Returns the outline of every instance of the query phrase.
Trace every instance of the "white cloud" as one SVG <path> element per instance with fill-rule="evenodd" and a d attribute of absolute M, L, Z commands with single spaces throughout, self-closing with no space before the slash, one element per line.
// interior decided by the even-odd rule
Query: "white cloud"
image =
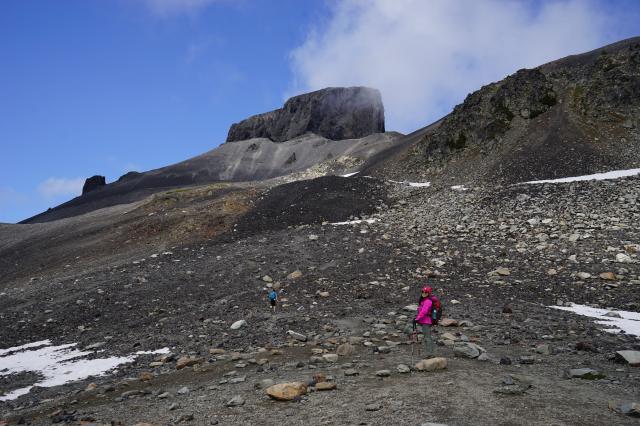
<path fill-rule="evenodd" d="M 71 196 L 75 197 L 81 194 L 85 179 L 81 178 L 76 178 L 72 179 L 51 177 L 41 183 L 38 187 L 38 192 L 47 199 L 51 199 L 64 196 L 67 197 Z"/>
<path fill-rule="evenodd" d="M 469 93 L 492 81 L 497 81 L 523 67 L 533 67 L 558 58 L 597 47 L 606 40 L 605 31 L 611 20 L 593 2 L 584 0 L 554 0 L 543 3 L 495 0 L 476 1 L 422 0 L 343 0 L 332 3 L 329 20 L 310 31 L 305 42 L 290 53 L 294 78 L 289 95 L 330 86 L 366 85 L 380 89 L 385 103 L 388 129 L 410 131 L 423 126 L 446 114 Z"/>
<path fill-rule="evenodd" d="M 152 13 L 159 16 L 166 16 L 182 14 L 192 15 L 204 9 L 208 6 L 220 0 L 142 0 Z"/>

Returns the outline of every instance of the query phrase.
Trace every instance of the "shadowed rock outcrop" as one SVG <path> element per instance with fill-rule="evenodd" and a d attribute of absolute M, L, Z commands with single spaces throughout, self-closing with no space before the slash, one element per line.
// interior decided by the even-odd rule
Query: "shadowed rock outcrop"
<path fill-rule="evenodd" d="M 281 109 L 253 116 L 232 125 L 228 133 L 227 142 L 239 141 L 255 138 L 268 138 L 275 142 L 283 142 L 311 132 L 332 140 L 352 139 L 361 138 L 374 133 L 381 133 L 385 131 L 384 120 L 384 109 L 379 90 L 365 87 L 350 87 L 348 88 L 328 88 L 290 98 Z"/>
<path fill-rule="evenodd" d="M 100 188 L 106 185 L 106 181 L 105 176 L 95 175 L 86 179 L 82 191 L 82 195 Z"/>

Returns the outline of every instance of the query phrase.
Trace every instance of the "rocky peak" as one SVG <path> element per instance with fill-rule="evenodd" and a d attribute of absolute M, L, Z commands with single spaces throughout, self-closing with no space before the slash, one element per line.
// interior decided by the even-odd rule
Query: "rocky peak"
<path fill-rule="evenodd" d="M 101 188 L 106 185 L 106 181 L 105 176 L 95 175 L 94 176 L 87 178 L 83 186 L 82 193 L 83 195 L 87 193 Z"/>
<path fill-rule="evenodd" d="M 283 108 L 250 117 L 232 125 L 228 133 L 227 142 L 239 141 L 254 138 L 268 138 L 275 142 L 282 142 L 310 132 L 317 134 L 329 139 L 336 140 L 361 138 L 371 134 L 384 132 L 384 109 L 379 90 L 365 87 L 340 88 L 327 88 L 293 97 L 287 100 Z"/>

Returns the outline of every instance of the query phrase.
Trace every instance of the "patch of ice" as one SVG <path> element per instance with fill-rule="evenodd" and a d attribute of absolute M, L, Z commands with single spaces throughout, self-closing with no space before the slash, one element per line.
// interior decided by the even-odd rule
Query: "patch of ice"
<path fill-rule="evenodd" d="M 579 315 L 590 317 L 598 319 L 597 324 L 608 326 L 605 331 L 618 334 L 621 330 L 628 334 L 640 337 L 640 313 L 636 312 L 603 309 L 590 307 L 585 305 L 571 304 L 571 306 L 551 306 L 551 308 L 573 312 Z M 604 316 L 610 312 L 614 312 L 620 315 L 621 318 L 610 317 Z"/>
<path fill-rule="evenodd" d="M 630 169 L 626 170 L 620 170 L 581 176 L 561 178 L 557 179 L 540 180 L 536 181 L 528 181 L 521 184 L 530 184 L 553 183 L 566 183 L 579 181 L 598 180 L 602 180 L 615 179 L 623 177 L 636 176 L 634 175 L 640 174 L 640 169 Z"/>
<path fill-rule="evenodd" d="M 378 219 L 373 218 L 375 219 L 356 220 L 340 222 L 335 222 L 330 224 L 336 226 L 346 225 L 361 224 L 359 223 L 365 222 L 369 224 L 375 223 L 376 222 L 380 220 Z"/>
<path fill-rule="evenodd" d="M 49 339 L 20 346 L 0 350 L 0 377 L 23 372 L 34 372 L 41 376 L 41 379 L 32 385 L 14 390 L 4 395 L 0 395 L 0 401 L 6 401 L 15 399 L 29 392 L 34 386 L 45 387 L 59 386 L 70 382 L 84 379 L 90 376 L 101 376 L 121 364 L 133 362 L 137 356 L 147 354 L 164 354 L 169 352 L 168 347 L 154 351 L 140 351 L 130 356 L 86 359 L 87 355 L 95 355 L 95 351 L 82 351 L 75 348 L 76 343 L 52 346 Z"/>
<path fill-rule="evenodd" d="M 340 176 L 346 178 L 347 178 L 355 175 L 359 173 L 361 171 L 357 171 L 355 172 L 350 173 L 343 175 Z"/>

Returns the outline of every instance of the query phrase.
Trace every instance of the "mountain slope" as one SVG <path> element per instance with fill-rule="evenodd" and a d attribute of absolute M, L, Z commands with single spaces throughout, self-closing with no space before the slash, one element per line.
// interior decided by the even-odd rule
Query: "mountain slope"
<path fill-rule="evenodd" d="M 530 70 L 521 70 L 499 82 L 490 84 L 471 94 L 432 130 L 400 156 L 389 156 L 370 171 L 398 179 L 411 177 L 448 183 L 496 182 L 507 183 L 587 174 L 614 169 L 636 168 L 640 163 L 640 38 L 632 38 L 593 51 L 561 59 Z"/>

